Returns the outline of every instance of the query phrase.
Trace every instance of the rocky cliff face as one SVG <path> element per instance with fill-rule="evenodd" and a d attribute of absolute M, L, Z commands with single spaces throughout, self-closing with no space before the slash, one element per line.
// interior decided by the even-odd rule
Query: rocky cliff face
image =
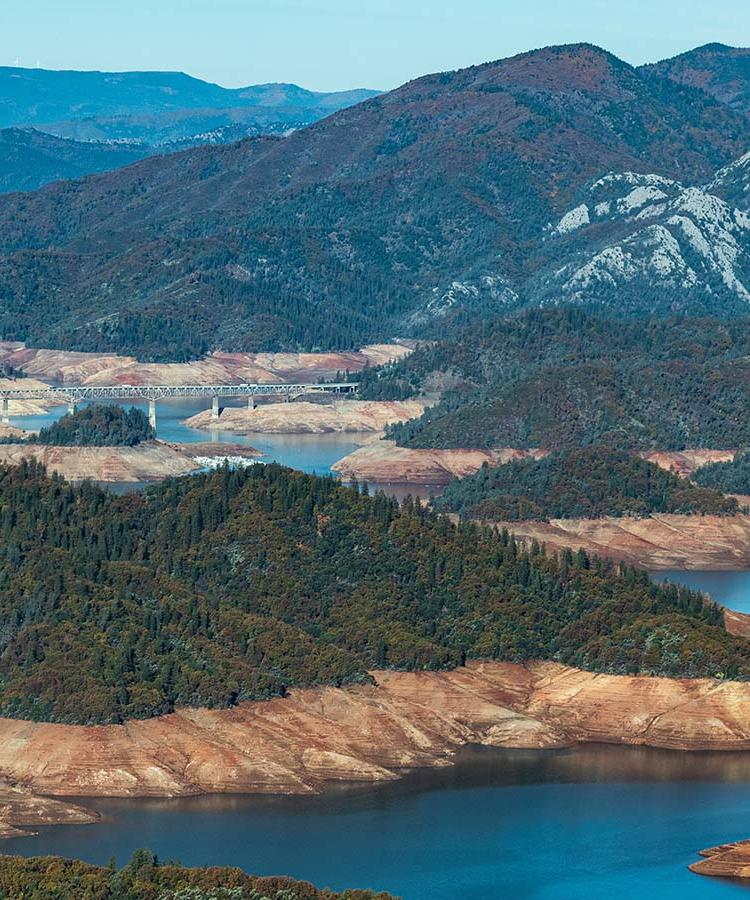
<path fill-rule="evenodd" d="M 374 672 L 377 686 L 296 690 L 287 698 L 243 704 L 232 710 L 185 709 L 168 716 L 116 726 L 83 727 L 0 720 L 0 778 L 34 792 L 57 796 L 173 796 L 210 792 L 313 793 L 335 780 L 375 782 L 395 778 L 403 768 L 449 764 L 452 753 L 467 742 L 497 747 L 535 748 L 558 747 L 581 741 L 621 743 L 690 750 L 750 748 L 750 683 L 597 675 L 549 663 L 522 665 L 476 662 L 452 672 Z"/>

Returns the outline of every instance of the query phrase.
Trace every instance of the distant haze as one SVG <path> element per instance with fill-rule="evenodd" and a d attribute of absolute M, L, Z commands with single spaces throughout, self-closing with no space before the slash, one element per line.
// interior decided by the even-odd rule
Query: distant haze
<path fill-rule="evenodd" d="M 461 0 L 366 0 L 214 0 L 67 0 L 4 0 L 0 36 L 0 63 L 63 69 L 138 70 L 179 70 L 229 87 L 274 81 L 295 82 L 318 91 L 364 87 L 388 89 L 420 74 L 456 68 L 549 44 L 586 41 L 605 46 L 633 64 L 654 61 L 710 41 L 750 46 L 750 21 L 745 0 L 629 0 L 567 0 Z"/>

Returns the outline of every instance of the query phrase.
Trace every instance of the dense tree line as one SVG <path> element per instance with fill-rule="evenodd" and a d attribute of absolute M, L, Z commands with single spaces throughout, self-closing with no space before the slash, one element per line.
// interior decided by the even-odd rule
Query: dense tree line
<path fill-rule="evenodd" d="M 285 877 L 259 877 L 248 875 L 238 868 L 205 867 L 201 868 L 187 868 L 175 863 L 160 863 L 156 855 L 147 850 L 137 850 L 126 865 L 118 870 L 112 865 L 105 867 L 58 857 L 38 857 L 0 856 L 0 900 L 392 900 L 391 895 L 364 890 L 349 890 L 335 892 Z"/>
<path fill-rule="evenodd" d="M 737 454 L 733 460 L 725 462 L 712 463 L 702 467 L 695 472 L 693 478 L 697 483 L 705 487 L 731 494 L 750 495 L 750 452 L 745 451 Z"/>
<path fill-rule="evenodd" d="M 155 434 L 145 413 L 136 407 L 126 409 L 118 405 L 93 404 L 62 417 L 51 425 L 42 428 L 37 434 L 27 440 L 31 443 L 58 446 L 134 446 L 140 443 L 154 438 Z"/>
<path fill-rule="evenodd" d="M 491 319 L 461 330 L 456 336 L 418 349 L 412 356 L 389 368 L 362 373 L 362 395 L 381 398 L 413 396 L 437 383 L 443 390 L 442 400 L 419 419 L 392 426 L 388 434 L 400 444 L 417 447 L 537 447 L 563 449 L 597 444 L 626 449 L 668 449 L 750 446 L 750 332 L 747 320 L 725 321 L 714 319 L 611 319 L 571 309 L 531 311 L 516 317 Z"/>
<path fill-rule="evenodd" d="M 473 518 L 506 521 L 529 519 L 569 518 L 588 518 L 629 515 L 642 516 L 657 513 L 733 514 L 738 512 L 737 501 L 709 488 L 697 486 L 686 479 L 628 452 L 598 447 L 552 453 L 543 459 L 514 461 L 498 467 L 484 466 L 474 475 L 452 482 L 434 503 L 437 509 L 454 511 Z"/>
<path fill-rule="evenodd" d="M 546 556 L 538 546 L 523 551 L 509 535 L 469 524 L 457 525 L 417 504 L 398 502 L 272 465 L 172 479 L 142 494 L 117 497 L 88 484 L 75 487 L 29 463 L 0 472 L 0 715 L 76 723 L 118 721 L 164 713 L 179 705 L 220 706 L 283 694 L 289 686 L 367 682 L 369 668 L 438 669 L 460 666 L 467 657 L 518 661 L 542 657 L 599 671 L 750 678 L 750 644 L 724 632 L 721 610 L 698 593 L 669 585 L 655 586 L 644 573 L 570 552 Z"/>

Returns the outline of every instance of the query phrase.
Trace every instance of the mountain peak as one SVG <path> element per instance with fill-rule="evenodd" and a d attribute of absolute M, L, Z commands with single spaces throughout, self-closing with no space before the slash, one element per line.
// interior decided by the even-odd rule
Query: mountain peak
<path fill-rule="evenodd" d="M 733 47 L 722 43 L 709 43 L 666 60 L 644 67 L 643 70 L 665 77 L 679 84 L 701 89 L 710 94 L 720 102 L 746 114 L 750 114 L 750 48 Z"/>

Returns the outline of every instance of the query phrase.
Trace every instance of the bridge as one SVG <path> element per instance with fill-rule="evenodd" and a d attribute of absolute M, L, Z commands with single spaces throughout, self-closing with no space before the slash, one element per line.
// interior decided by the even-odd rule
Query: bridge
<path fill-rule="evenodd" d="M 162 385 L 65 386 L 23 388 L 21 379 L 14 383 L 20 386 L 0 391 L 3 424 L 9 423 L 9 405 L 11 400 L 40 400 L 51 406 L 67 406 L 70 413 L 74 412 L 79 403 L 103 400 L 147 400 L 149 404 L 149 420 L 152 427 L 156 429 L 156 402 L 161 399 L 188 397 L 211 397 L 212 419 L 218 421 L 220 413 L 219 400 L 223 398 L 247 397 L 249 409 L 255 409 L 257 397 L 270 396 L 280 396 L 287 402 L 305 395 L 328 394 L 355 394 L 359 385 L 353 382 L 304 384 L 264 384 Z"/>

